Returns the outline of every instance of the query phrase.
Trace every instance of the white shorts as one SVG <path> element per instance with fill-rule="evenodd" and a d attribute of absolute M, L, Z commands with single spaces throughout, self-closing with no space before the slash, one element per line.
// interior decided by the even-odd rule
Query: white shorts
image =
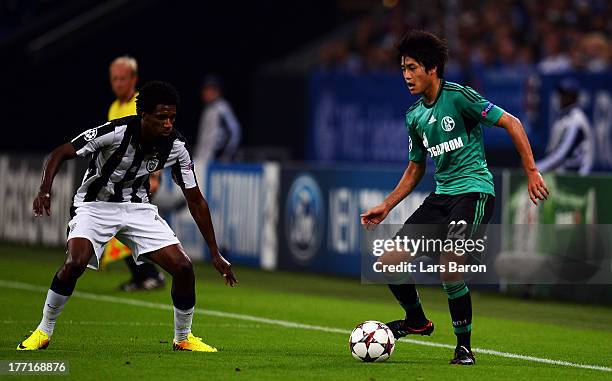
<path fill-rule="evenodd" d="M 68 223 L 69 231 L 68 240 L 78 237 L 87 239 L 92 243 L 95 255 L 90 260 L 88 267 L 98 269 L 100 260 L 107 242 L 114 236 L 121 242 L 130 248 L 133 257 L 137 264 L 142 264 L 138 257 L 143 254 L 157 250 L 167 246 L 180 243 L 175 234 L 163 218 L 159 216 L 158 209 L 155 205 L 144 203 L 120 203 L 95 201 L 83 203 L 76 208 L 76 214 Z"/>

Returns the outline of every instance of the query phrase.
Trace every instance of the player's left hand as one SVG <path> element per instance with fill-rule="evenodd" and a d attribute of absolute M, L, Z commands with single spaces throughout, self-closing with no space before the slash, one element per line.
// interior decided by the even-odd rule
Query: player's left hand
<path fill-rule="evenodd" d="M 212 262 L 217 271 L 222 275 L 225 280 L 226 285 L 233 286 L 238 282 L 235 276 L 232 271 L 230 262 L 225 259 L 221 254 L 217 252 L 217 253 L 212 255 Z"/>
<path fill-rule="evenodd" d="M 529 196 L 532 202 L 536 205 L 538 205 L 537 199 L 543 201 L 547 199 L 550 193 L 542 176 L 538 171 L 528 174 L 528 190 Z"/>

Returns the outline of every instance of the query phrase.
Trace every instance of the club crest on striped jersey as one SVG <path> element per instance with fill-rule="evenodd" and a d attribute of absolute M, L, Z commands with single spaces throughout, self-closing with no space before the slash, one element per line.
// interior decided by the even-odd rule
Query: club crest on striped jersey
<path fill-rule="evenodd" d="M 97 128 L 93 128 L 84 132 L 84 136 L 83 136 L 85 141 L 90 141 L 96 138 L 97 134 Z"/>
<path fill-rule="evenodd" d="M 159 164 L 159 158 L 155 157 L 152 157 L 146 161 L 146 170 L 149 172 L 154 172 L 157 168 Z"/>
<path fill-rule="evenodd" d="M 450 132 L 455 126 L 455 122 L 453 118 L 449 116 L 445 116 L 442 120 L 441 123 L 442 129 L 447 132 Z"/>

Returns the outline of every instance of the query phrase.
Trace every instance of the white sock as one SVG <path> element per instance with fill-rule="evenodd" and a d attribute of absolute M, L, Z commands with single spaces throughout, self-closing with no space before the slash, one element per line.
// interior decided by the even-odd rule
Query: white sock
<path fill-rule="evenodd" d="M 194 307 L 187 310 L 181 310 L 174 306 L 174 319 L 175 335 L 174 340 L 178 342 L 182 341 L 187 339 L 188 335 L 191 331 L 192 320 L 193 318 Z"/>
<path fill-rule="evenodd" d="M 37 328 L 42 330 L 50 336 L 52 336 L 55 326 L 56 320 L 61 313 L 63 309 L 65 304 L 70 296 L 66 296 L 58 294 L 52 290 L 48 290 L 47 297 L 44 305 L 43 312 L 43 316 L 41 321 Z"/>

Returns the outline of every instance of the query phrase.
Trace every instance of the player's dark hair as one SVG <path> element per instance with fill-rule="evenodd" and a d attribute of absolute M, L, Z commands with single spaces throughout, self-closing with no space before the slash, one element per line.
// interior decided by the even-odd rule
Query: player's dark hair
<path fill-rule="evenodd" d="M 143 112 L 152 113 L 158 105 L 175 105 L 178 110 L 180 99 L 177 90 L 169 83 L 161 81 L 149 81 L 139 90 L 139 94 L 136 99 L 136 106 L 137 114 L 139 115 Z"/>
<path fill-rule="evenodd" d="M 398 59 L 401 63 L 401 57 L 409 57 L 413 59 L 424 66 L 426 70 L 437 68 L 437 74 L 440 79 L 444 76 L 445 65 L 448 59 L 448 49 L 446 41 L 429 32 L 420 30 L 411 30 L 402 37 L 396 45 L 398 53 Z"/>

